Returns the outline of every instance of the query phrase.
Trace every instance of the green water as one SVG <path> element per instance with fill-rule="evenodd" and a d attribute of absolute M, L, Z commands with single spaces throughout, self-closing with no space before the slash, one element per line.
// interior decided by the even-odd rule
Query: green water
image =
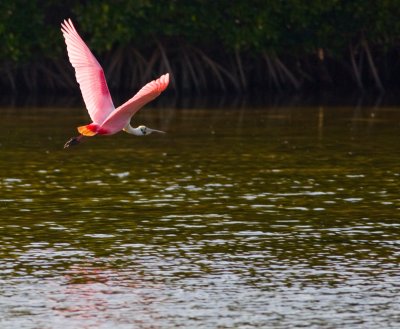
<path fill-rule="evenodd" d="M 167 131 L 167 135 L 131 136 L 123 133 L 110 137 L 97 137 L 67 151 L 62 148 L 65 141 L 75 134 L 74 127 L 88 122 L 82 109 L 50 108 L 0 108 L 0 328 L 7 328 L 388 328 L 400 326 L 400 196 L 400 108 L 333 108 L 269 107 L 234 109 L 179 109 L 163 108 L 142 110 L 135 118 L 135 123 Z"/>

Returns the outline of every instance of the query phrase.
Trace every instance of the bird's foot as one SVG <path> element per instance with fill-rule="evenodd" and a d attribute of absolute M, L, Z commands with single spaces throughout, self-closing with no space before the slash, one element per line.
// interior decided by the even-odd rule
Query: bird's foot
<path fill-rule="evenodd" d="M 68 147 L 77 145 L 81 143 L 81 141 L 80 141 L 82 136 L 76 136 L 78 137 L 73 137 L 70 139 L 65 143 L 64 148 L 68 148 Z"/>

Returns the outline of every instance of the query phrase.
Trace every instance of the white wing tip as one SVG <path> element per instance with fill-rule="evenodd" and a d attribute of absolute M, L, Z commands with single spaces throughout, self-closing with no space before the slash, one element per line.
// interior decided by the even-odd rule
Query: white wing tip
<path fill-rule="evenodd" d="M 169 73 L 167 73 L 163 75 L 157 80 L 160 82 L 160 91 L 164 91 L 167 87 L 169 83 Z"/>
<path fill-rule="evenodd" d="M 68 19 L 64 19 L 62 23 L 61 22 L 62 29 L 61 29 L 63 32 L 76 31 L 71 19 L 69 17 Z"/>

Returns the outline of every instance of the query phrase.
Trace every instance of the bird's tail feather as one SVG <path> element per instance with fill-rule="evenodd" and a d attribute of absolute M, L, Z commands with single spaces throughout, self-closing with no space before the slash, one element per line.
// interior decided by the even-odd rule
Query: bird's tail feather
<path fill-rule="evenodd" d="M 86 136 L 93 136 L 97 134 L 98 132 L 99 126 L 96 124 L 92 123 L 87 125 L 78 127 L 77 129 L 80 134 Z"/>

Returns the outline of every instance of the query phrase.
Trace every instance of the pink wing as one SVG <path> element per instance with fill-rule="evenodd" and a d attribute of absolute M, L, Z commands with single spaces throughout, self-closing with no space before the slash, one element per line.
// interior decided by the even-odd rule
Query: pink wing
<path fill-rule="evenodd" d="M 115 108 L 112 101 L 102 68 L 90 50 L 78 34 L 70 19 L 68 21 L 64 20 L 62 24 L 62 32 L 66 42 L 69 59 L 76 72 L 76 78 L 80 86 L 81 92 L 88 111 L 91 118 L 94 123 L 101 124 Z"/>
<path fill-rule="evenodd" d="M 139 91 L 139 92 L 109 115 L 102 125 L 102 129 L 103 128 L 110 131 L 116 132 L 124 128 L 126 124 L 130 121 L 131 117 L 142 107 L 149 102 L 154 99 L 162 93 L 167 87 L 169 83 L 169 74 L 167 73 L 159 78 L 148 83 L 143 87 Z"/>

